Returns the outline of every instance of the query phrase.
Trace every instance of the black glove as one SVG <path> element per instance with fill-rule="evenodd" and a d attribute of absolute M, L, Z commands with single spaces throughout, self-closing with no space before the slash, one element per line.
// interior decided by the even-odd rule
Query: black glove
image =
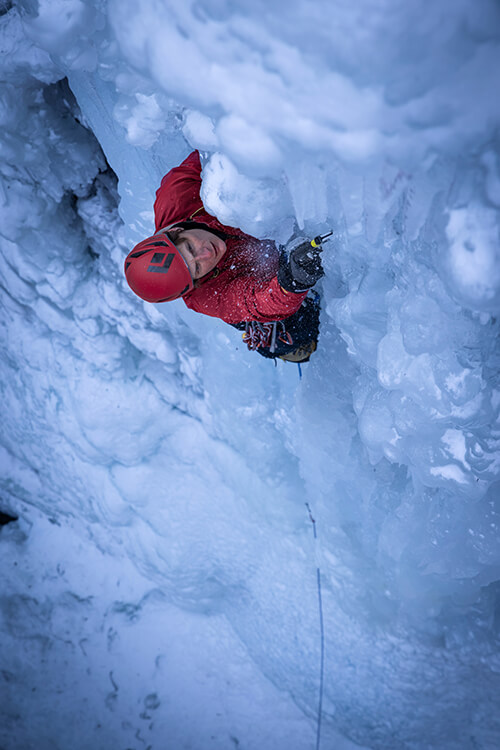
<path fill-rule="evenodd" d="M 281 246 L 278 274 L 278 282 L 284 290 L 292 292 L 301 292 L 313 287 L 324 274 L 321 259 L 321 246 L 313 247 L 310 240 L 300 237 L 289 241 L 285 247 Z"/>

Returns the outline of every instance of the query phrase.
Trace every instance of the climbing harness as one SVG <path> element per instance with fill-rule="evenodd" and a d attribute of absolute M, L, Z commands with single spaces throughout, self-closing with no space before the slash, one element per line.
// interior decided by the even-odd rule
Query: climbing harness
<path fill-rule="evenodd" d="M 319 693 L 318 714 L 317 725 L 316 750 L 319 750 L 320 744 L 322 709 L 323 694 L 324 674 L 324 627 L 322 602 L 321 579 L 321 574 L 318 561 L 317 548 L 318 543 L 317 540 L 316 523 L 309 505 L 307 502 L 305 504 L 308 512 L 309 518 L 313 526 L 314 539 L 316 544 L 317 580 L 318 601 L 319 607 L 320 635 L 320 682 Z"/>
<path fill-rule="evenodd" d="M 319 295 L 313 290 L 296 313 L 283 320 L 271 322 L 248 321 L 232 325 L 243 332 L 242 337 L 250 350 L 256 351 L 264 357 L 276 359 L 276 358 L 295 363 L 303 363 L 308 361 L 312 353 L 316 350 L 319 331 Z"/>

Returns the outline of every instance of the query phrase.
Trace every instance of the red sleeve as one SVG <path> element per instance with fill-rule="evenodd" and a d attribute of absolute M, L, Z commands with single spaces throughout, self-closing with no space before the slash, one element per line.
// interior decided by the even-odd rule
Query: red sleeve
<path fill-rule="evenodd" d="M 283 290 L 280 286 L 276 276 L 266 281 L 260 281 L 248 276 L 241 276 L 234 279 L 222 288 L 218 284 L 208 283 L 196 289 L 184 299 L 188 307 L 198 312 L 220 318 L 228 323 L 239 323 L 244 321 L 255 320 L 261 322 L 271 322 L 289 317 L 299 309 L 308 292 L 290 293 Z"/>
<path fill-rule="evenodd" d="M 179 166 L 172 169 L 163 177 L 160 188 L 156 191 L 156 200 L 154 205 L 155 223 L 156 231 L 170 224 L 187 219 L 198 209 L 203 205 L 200 197 L 201 177 L 201 165 L 198 151 L 193 151 Z"/>

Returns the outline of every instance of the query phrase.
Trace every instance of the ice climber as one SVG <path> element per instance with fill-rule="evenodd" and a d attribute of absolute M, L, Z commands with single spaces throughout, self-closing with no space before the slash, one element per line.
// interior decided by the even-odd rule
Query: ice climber
<path fill-rule="evenodd" d="M 271 240 L 259 240 L 235 228 L 223 225 L 206 211 L 200 198 L 201 165 L 198 151 L 193 151 L 181 164 L 166 174 L 157 192 L 154 207 L 156 233 L 135 246 L 125 260 L 125 273 L 128 284 L 137 295 L 148 302 L 157 303 L 182 298 L 188 307 L 198 312 L 219 318 L 243 331 L 243 339 L 250 349 L 254 349 L 264 356 L 299 362 L 307 361 L 317 345 L 319 308 L 317 296 L 308 296 L 308 292 L 323 274 L 319 251 L 305 238 L 295 238 L 279 250 Z"/>

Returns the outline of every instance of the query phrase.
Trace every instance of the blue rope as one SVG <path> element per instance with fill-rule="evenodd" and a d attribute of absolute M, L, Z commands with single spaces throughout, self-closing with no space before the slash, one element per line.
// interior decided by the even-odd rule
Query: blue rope
<path fill-rule="evenodd" d="M 299 375 L 300 380 L 302 377 L 302 371 L 300 363 L 297 363 L 298 367 Z"/>
<path fill-rule="evenodd" d="M 320 744 L 321 721 L 322 717 L 323 686 L 324 680 L 324 626 L 323 619 L 322 598 L 321 585 L 320 570 L 318 566 L 317 571 L 318 599 L 320 622 L 321 644 L 320 671 L 320 687 L 319 694 L 318 719 L 316 745 L 316 750 L 319 750 Z"/>
<path fill-rule="evenodd" d="M 319 750 L 320 743 L 322 712 L 324 677 L 324 626 L 322 600 L 321 581 L 321 575 L 319 566 L 317 566 L 317 579 L 318 601 L 319 608 L 320 630 L 321 645 L 320 648 L 320 680 L 319 695 L 318 714 L 317 725 L 316 746 L 316 750 Z M 316 522 L 312 515 L 312 514 L 309 504 L 305 503 L 306 507 L 308 511 L 310 520 L 313 526 L 314 538 L 317 542 Z"/>

